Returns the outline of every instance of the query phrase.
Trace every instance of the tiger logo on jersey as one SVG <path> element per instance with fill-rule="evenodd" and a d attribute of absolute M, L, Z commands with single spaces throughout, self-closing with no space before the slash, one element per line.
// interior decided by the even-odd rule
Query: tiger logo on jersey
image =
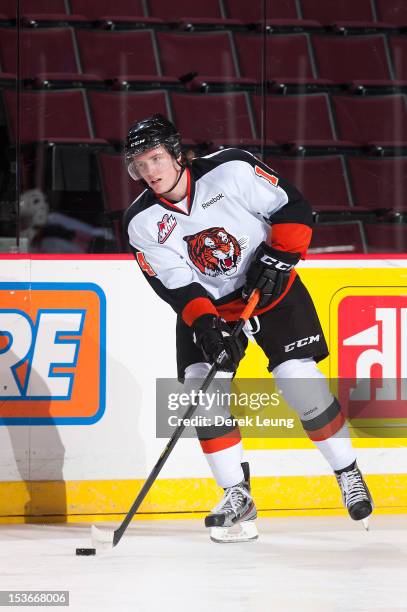
<path fill-rule="evenodd" d="M 242 249 L 247 248 L 248 238 L 244 236 L 238 240 L 232 235 L 227 232 L 223 227 L 213 227 L 183 238 L 188 243 L 188 254 L 192 262 L 200 271 L 200 272 L 209 276 L 217 276 L 221 275 L 232 276 L 237 270 L 237 266 L 241 259 Z"/>

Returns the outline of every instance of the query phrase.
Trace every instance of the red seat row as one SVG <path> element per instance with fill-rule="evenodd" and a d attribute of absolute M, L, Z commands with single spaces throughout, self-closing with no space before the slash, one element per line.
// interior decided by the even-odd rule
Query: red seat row
<path fill-rule="evenodd" d="M 407 213 L 407 157 L 381 159 L 334 156 L 298 158 L 270 158 L 265 161 L 282 176 L 296 185 L 311 204 L 315 212 L 352 212 L 388 210 L 398 213 Z M 111 212 L 122 212 L 134 198 L 144 189 L 141 183 L 132 181 L 127 173 L 120 155 L 101 153 L 99 158 L 104 191 L 106 209 Z"/>
<path fill-rule="evenodd" d="M 251 88 L 262 80 L 262 35 L 225 32 L 207 33 L 176 33 L 145 31 L 124 31 L 74 30 L 70 28 L 22 29 L 19 36 L 19 76 L 24 79 L 30 79 L 40 87 L 54 81 L 99 82 L 102 87 L 107 79 L 120 87 L 137 83 L 147 87 L 154 83 L 165 87 L 180 84 L 180 80 L 192 80 L 190 87 L 200 89 L 205 83 L 214 86 L 231 82 L 242 88 Z M 407 89 L 407 37 L 380 34 L 345 37 L 316 34 L 274 34 L 267 39 L 266 81 L 282 86 L 293 82 L 313 86 L 331 86 L 337 84 L 352 84 L 356 88 L 360 86 L 403 86 Z M 0 28 L 0 68 L 6 73 L 17 74 L 17 30 L 12 28 Z"/>
<path fill-rule="evenodd" d="M 312 239 L 308 254 L 341 254 L 364 253 L 407 253 L 407 224 L 387 223 L 363 223 L 359 221 L 342 222 L 318 224 L 314 226 Z"/>
<path fill-rule="evenodd" d="M 268 158 L 267 163 L 283 176 L 298 186 L 315 210 L 320 212 L 333 211 L 343 211 L 350 207 L 364 208 L 368 210 L 391 210 L 397 212 L 407 212 L 407 156 L 377 159 L 360 157 L 333 155 L 335 156 L 320 156 L 305 158 Z"/>
<path fill-rule="evenodd" d="M 139 0 L 70 0 L 70 14 L 83 16 L 89 19 L 99 19 L 106 16 L 128 18 L 135 17 L 155 18 L 167 21 L 185 19 L 194 20 L 219 20 L 236 19 L 248 23 L 261 21 L 263 4 L 260 0 L 249 2 L 245 0 L 193 0 L 170 0 L 148 0 L 144 2 Z M 407 7 L 404 0 L 335 0 L 281 0 L 268 0 L 266 4 L 266 14 L 268 19 L 289 20 L 316 20 L 325 25 L 345 21 L 374 23 L 379 21 L 398 26 L 407 26 Z M 20 0 L 20 14 L 40 17 L 43 15 L 52 16 L 67 14 L 65 0 Z M 14 17 L 16 13 L 16 0 L 1 0 L 0 12 L 8 17 Z"/>
<path fill-rule="evenodd" d="M 127 92 L 111 92 L 76 89 L 77 90 L 23 91 L 19 98 L 20 122 L 20 138 L 22 142 L 54 141 L 70 139 L 77 140 L 97 138 L 116 143 L 123 142 L 130 123 L 158 111 L 173 118 L 188 144 L 208 143 L 213 147 L 236 145 L 260 147 L 263 100 L 260 95 L 251 95 L 246 92 L 219 94 L 169 93 L 165 91 Z M 385 147 L 407 147 L 407 96 L 402 94 L 375 96 L 328 95 L 316 94 L 266 97 L 266 144 L 270 147 L 290 146 L 291 148 L 328 149 L 338 151 L 368 146 L 372 148 Z M 11 141 L 17 132 L 17 93 L 13 90 L 5 90 L 4 97 Z"/>

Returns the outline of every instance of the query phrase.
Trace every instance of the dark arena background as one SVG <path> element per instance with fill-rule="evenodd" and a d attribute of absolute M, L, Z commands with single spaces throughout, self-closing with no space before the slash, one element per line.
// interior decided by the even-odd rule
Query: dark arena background
<path fill-rule="evenodd" d="M 121 234 L 121 215 L 142 188 L 127 176 L 120 152 L 130 123 L 156 112 L 165 113 L 179 127 L 187 156 L 201 156 L 233 145 L 253 152 L 301 189 L 311 204 L 316 224 L 310 253 L 362 253 L 401 252 L 406 250 L 407 98 L 407 4 L 402 0 L 188 0 L 0 0 L 0 105 L 1 169 L 0 179 L 1 221 L 0 247 L 2 252 L 119 253 L 128 248 Z"/>

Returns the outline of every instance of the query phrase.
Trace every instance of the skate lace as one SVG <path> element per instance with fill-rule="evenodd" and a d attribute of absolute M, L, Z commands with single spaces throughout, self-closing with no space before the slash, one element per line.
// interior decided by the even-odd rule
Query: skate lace
<path fill-rule="evenodd" d="M 356 503 L 362 501 L 366 501 L 368 498 L 363 480 L 357 468 L 340 474 L 340 482 L 345 504 L 347 507 L 351 507 Z"/>
<path fill-rule="evenodd" d="M 221 511 L 228 513 L 230 512 L 237 513 L 241 510 L 242 506 L 246 500 L 251 500 L 252 498 L 250 494 L 243 485 L 238 485 L 233 487 L 227 488 L 224 496 L 220 502 L 212 511 L 212 513 L 216 513 Z"/>

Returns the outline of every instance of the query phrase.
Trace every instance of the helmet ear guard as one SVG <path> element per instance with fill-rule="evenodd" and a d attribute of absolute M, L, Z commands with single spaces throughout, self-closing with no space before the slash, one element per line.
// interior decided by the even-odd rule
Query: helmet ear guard
<path fill-rule="evenodd" d="M 146 119 L 139 121 L 131 127 L 126 138 L 125 149 L 125 161 L 127 169 L 131 177 L 135 180 L 139 180 L 140 176 L 134 166 L 134 156 L 138 155 L 153 148 L 163 145 L 170 154 L 177 160 L 182 153 L 181 146 L 180 135 L 176 128 L 167 118 L 160 114 L 156 114 Z"/>

